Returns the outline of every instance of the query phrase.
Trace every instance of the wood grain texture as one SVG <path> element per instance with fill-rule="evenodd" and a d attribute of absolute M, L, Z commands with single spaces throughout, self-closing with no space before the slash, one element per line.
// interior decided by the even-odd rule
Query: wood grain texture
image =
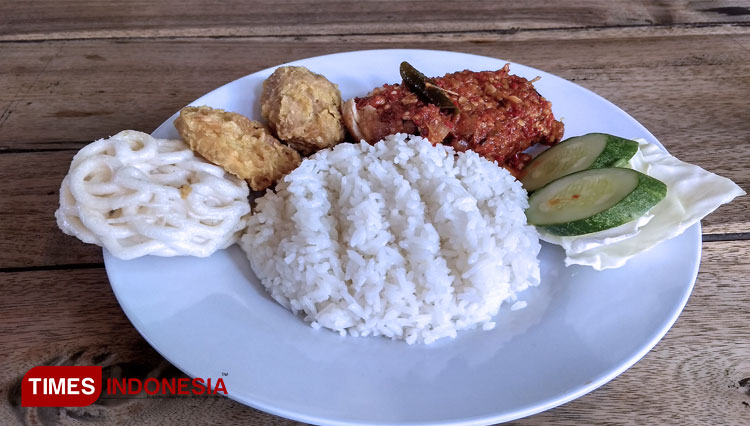
<path fill-rule="evenodd" d="M 527 34 L 502 35 L 489 33 L 381 36 L 356 36 L 149 40 L 89 40 L 36 43 L 0 43 L 3 59 L 0 65 L 0 150 L 71 147 L 70 142 L 90 141 L 129 128 L 151 130 L 178 109 L 214 88 L 247 74 L 292 60 L 342 51 L 387 48 L 415 48 L 462 51 L 501 58 L 531 66 L 559 75 L 604 96 L 633 115 L 669 146 L 678 143 L 693 143 L 692 148 L 710 143 L 731 148 L 749 140 L 745 93 L 750 90 L 750 28 L 721 27 L 710 31 L 650 29 L 604 30 L 572 30 Z M 685 91 L 686 80 L 690 81 L 690 89 Z M 702 157 L 703 148 L 693 154 Z"/>
<path fill-rule="evenodd" d="M 102 263 L 101 249 L 97 246 L 84 244 L 78 240 L 62 233 L 57 227 L 54 211 L 59 207 L 59 188 L 63 178 L 67 172 L 75 151 L 69 151 L 11 154 L 0 154 L 0 236 L 0 269 L 68 264 Z"/>
<path fill-rule="evenodd" d="M 101 250 L 61 233 L 52 214 L 57 207 L 59 185 L 76 150 L 89 142 L 127 128 L 150 131 L 171 114 L 204 93 L 244 75 L 285 62 L 323 54 L 365 49 L 400 48 L 451 50 L 503 58 L 557 74 L 607 98 L 640 121 L 679 158 L 728 177 L 750 191 L 750 2 L 721 0 L 633 1 L 582 0 L 577 2 L 527 1 L 374 1 L 316 0 L 252 1 L 41 0 L 29 2 L 0 2 L 0 298 L 0 424 L 54 425 L 59 424 L 245 424 L 287 426 L 301 424 L 251 409 L 226 398 L 102 399 L 88 408 L 20 408 L 19 382 L 24 372 L 36 365 L 101 364 L 109 377 L 184 377 L 144 341 L 120 310 L 101 267 Z M 698 281 L 686 308 L 669 334 L 640 362 L 607 385 L 563 406 L 514 423 L 522 425 L 553 424 L 747 424 L 750 417 L 750 342 L 748 319 L 750 260 L 750 198 L 745 195 L 704 219 L 704 238 L 729 241 L 706 241 Z"/>
<path fill-rule="evenodd" d="M 1 274 L 3 308 L 0 312 L 0 344 L 4 350 L 0 372 L 0 424 L 78 424 L 91 421 L 107 424 L 228 424 L 285 425 L 300 424 L 251 409 L 226 398 L 188 398 L 152 399 L 141 396 L 125 400 L 100 400 L 91 407 L 76 409 L 26 409 L 19 406 L 18 383 L 23 374 L 34 365 L 102 365 L 107 377 L 183 377 L 181 373 L 165 361 L 140 337 L 119 308 L 102 269 L 61 271 L 43 271 Z M 745 278 L 750 272 L 750 241 L 704 243 L 702 263 L 695 289 L 686 308 L 671 331 L 643 360 L 614 380 L 588 395 L 557 408 L 516 422 L 523 425 L 548 424 L 575 425 L 584 424 L 742 424 L 747 418 L 750 401 L 750 341 L 747 337 L 747 305 L 750 301 L 750 289 Z"/>
<path fill-rule="evenodd" d="M 101 249 L 96 246 L 83 243 L 73 237 L 65 235 L 58 229 L 54 213 L 59 205 L 59 187 L 75 151 L 71 150 L 0 154 L 0 212 L 0 235 L 5 236 L 0 241 L 0 269 L 54 265 L 102 263 Z M 750 231 L 746 213 L 750 200 L 747 196 L 736 199 L 730 204 L 721 207 L 703 220 L 704 234 Z M 740 168 L 727 168 L 722 158 L 709 157 L 696 162 L 706 168 L 731 178 L 750 193 L 750 173 Z"/>
<path fill-rule="evenodd" d="M 539 0 L 526 1 L 522 3 L 490 0 L 450 2 L 400 1 L 338 1 L 334 0 L 223 2 L 188 0 L 177 2 L 83 0 L 59 2 L 52 0 L 29 2 L 5 2 L 0 4 L 0 40 L 39 40 L 85 38 L 141 37 L 322 35 L 341 34 L 429 33 L 457 31 L 515 31 L 529 29 L 623 26 L 696 25 L 750 22 L 750 7 L 730 1 L 705 1 L 613 2 L 605 0 L 582 0 L 568 4 Z"/>
<path fill-rule="evenodd" d="M 463 51 L 504 58 L 550 71 L 599 93 L 625 109 L 654 133 L 675 156 L 732 179 L 750 193 L 750 122 L 746 99 L 750 89 L 750 33 L 730 28 L 712 34 L 656 29 L 633 29 L 602 37 L 602 31 L 580 31 L 564 40 L 541 38 L 502 37 L 490 34 L 431 36 L 384 36 L 380 38 L 336 37 L 199 40 L 95 40 L 0 44 L 6 53 L 0 67 L 0 106 L 0 232 L 0 268 L 101 262 L 100 252 L 58 232 L 53 215 L 57 205 L 57 191 L 74 152 L 88 142 L 128 128 L 150 131 L 179 108 L 211 89 L 246 74 L 287 61 L 342 50 L 396 47 L 434 48 Z M 704 234 L 749 232 L 750 197 L 741 197 L 704 219 Z"/>

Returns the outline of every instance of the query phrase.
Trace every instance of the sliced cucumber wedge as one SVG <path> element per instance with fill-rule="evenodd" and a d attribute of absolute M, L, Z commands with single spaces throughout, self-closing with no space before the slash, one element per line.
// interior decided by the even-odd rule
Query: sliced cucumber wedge
<path fill-rule="evenodd" d="M 586 135 L 570 138 L 559 143 L 536 157 L 522 172 L 521 182 L 527 191 L 533 191 L 560 177 L 583 170 L 610 167 L 623 167 L 638 150 L 639 144 L 634 141 L 603 133 L 591 133 Z"/>
<path fill-rule="evenodd" d="M 554 181 L 531 194 L 526 215 L 529 223 L 537 226 L 552 234 L 563 236 L 572 236 L 586 234 L 612 228 L 631 221 L 643 215 L 666 196 L 667 188 L 663 182 L 639 172 L 626 168 L 602 168 L 581 171 L 563 177 Z"/>

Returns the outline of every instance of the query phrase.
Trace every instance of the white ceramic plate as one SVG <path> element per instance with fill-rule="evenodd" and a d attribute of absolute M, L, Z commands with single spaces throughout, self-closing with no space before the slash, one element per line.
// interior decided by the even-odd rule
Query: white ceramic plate
<path fill-rule="evenodd" d="M 586 267 L 564 267 L 562 250 L 545 243 L 541 253 L 542 285 L 520 295 L 529 305 L 520 312 L 502 308 L 493 331 L 462 331 L 455 340 L 441 340 L 429 346 L 407 344 L 382 338 L 346 338 L 325 330 L 316 331 L 267 297 L 238 246 L 204 259 L 147 257 L 123 262 L 104 252 L 105 265 L 116 297 L 134 326 L 157 351 L 191 377 L 223 378 L 231 398 L 270 413 L 311 423 L 336 424 L 483 424 L 511 420 L 546 410 L 590 392 L 629 368 L 663 337 L 683 308 L 692 289 L 700 259 L 700 225 L 695 225 L 682 235 L 661 244 L 618 269 L 598 272 Z M 461 70 L 492 70 L 501 68 L 507 61 L 459 53 L 415 50 L 383 50 L 344 53 L 296 61 L 339 85 L 344 99 L 365 94 L 378 85 L 400 81 L 398 64 L 405 59 L 430 76 Z M 630 116 L 598 95 L 560 78 L 532 68 L 511 63 L 511 72 L 528 78 L 543 77 L 535 85 L 539 92 L 552 102 L 554 113 L 565 121 L 566 137 L 597 131 L 656 142 L 656 138 Z M 268 69 L 247 76 L 216 89 L 192 103 L 228 109 L 260 120 L 259 99 L 262 82 L 274 70 Z M 171 124 L 174 115 L 153 133 L 158 137 L 179 137 Z"/>

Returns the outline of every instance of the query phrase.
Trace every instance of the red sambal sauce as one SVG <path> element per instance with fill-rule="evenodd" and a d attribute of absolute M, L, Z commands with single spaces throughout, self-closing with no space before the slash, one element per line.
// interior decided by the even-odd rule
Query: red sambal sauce
<path fill-rule="evenodd" d="M 377 110 L 377 123 L 370 122 L 368 142 L 373 143 L 390 134 L 399 133 L 419 134 L 432 142 L 449 144 L 459 151 L 471 150 L 515 172 L 519 172 L 532 157 L 522 152 L 535 143 L 553 145 L 561 140 L 564 130 L 562 122 L 555 120 L 550 103 L 535 90 L 532 83 L 524 78 L 509 74 L 507 65 L 500 70 L 479 72 L 463 71 L 432 79 L 436 85 L 446 90 L 446 94 L 459 107 L 459 114 L 454 114 L 422 101 L 404 85 L 396 84 L 383 86 L 372 91 L 367 97 L 355 99 L 357 110 L 370 106 Z"/>

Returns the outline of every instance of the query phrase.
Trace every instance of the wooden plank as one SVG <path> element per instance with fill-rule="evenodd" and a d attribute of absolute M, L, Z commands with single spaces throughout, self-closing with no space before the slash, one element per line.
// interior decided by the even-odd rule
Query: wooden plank
<path fill-rule="evenodd" d="M 639 29 L 612 31 L 565 31 L 533 35 L 451 34 L 424 36 L 333 37 L 289 38 L 142 40 L 90 40 L 38 43 L 1 43 L 0 75 L 8 77 L 0 79 L 0 149 L 60 148 L 60 143 L 89 141 L 131 128 L 150 131 L 175 111 L 205 93 L 232 80 L 267 67 L 302 58 L 349 50 L 406 47 L 463 51 L 501 58 L 539 68 L 562 76 L 604 96 L 633 115 L 669 146 L 686 143 L 698 147 L 708 144 L 725 147 L 717 155 L 725 155 L 748 138 L 750 123 L 741 113 L 746 107 L 745 93 L 750 86 L 750 29 L 729 28 L 726 32 L 703 34 L 694 32 Z M 703 158 L 703 148 L 693 153 Z M 687 77 L 691 88 L 685 90 Z"/>
<path fill-rule="evenodd" d="M 536 0 L 521 2 L 498 2 L 489 0 L 454 2 L 392 1 L 382 2 L 359 2 L 306 0 L 300 1 L 209 2 L 194 0 L 156 2 L 141 0 L 114 3 L 106 0 L 57 2 L 53 0 L 30 2 L 0 2 L 0 40 L 37 40 L 89 38 L 138 37 L 251 36 L 410 33 L 429 33 L 455 31 L 504 30 L 622 26 L 684 25 L 750 22 L 750 8 L 728 1 L 620 2 L 601 0 L 583 0 L 565 3 Z"/>
<path fill-rule="evenodd" d="M 102 263 L 101 251 L 97 246 L 85 244 L 72 237 L 65 235 L 58 229 L 54 214 L 59 205 L 59 186 L 68 169 L 75 150 L 0 154 L 0 212 L 0 233 L 4 238 L 0 240 L 0 268 L 11 268 L 56 265 Z M 737 232 L 750 232 L 750 222 L 746 213 L 750 207 L 749 196 L 737 198 L 730 204 L 721 207 L 703 221 L 705 234 Z M 739 161 L 729 168 L 724 164 L 724 159 L 713 156 L 695 161 L 706 168 L 733 179 L 750 193 L 750 174 Z"/>
<path fill-rule="evenodd" d="M 0 233 L 6 237 L 0 242 L 0 268 L 101 262 L 98 248 L 84 245 L 58 231 L 52 214 L 57 207 L 57 191 L 74 151 L 35 153 L 7 153 L 12 150 L 78 148 L 87 142 L 129 128 L 149 131 L 180 107 L 213 88 L 242 75 L 289 60 L 330 52 L 333 38 L 318 37 L 297 41 L 289 39 L 251 39 L 128 41 L 95 40 L 68 42 L 2 44 L 8 54 L 0 65 L 0 96 L 0 146 L 7 150 L 0 154 Z M 448 40 L 414 41 L 414 47 L 433 47 L 498 56 L 551 71 L 606 96 L 641 121 L 678 157 L 730 178 L 750 191 L 750 175 L 743 159 L 750 158 L 750 120 L 740 112 L 746 110 L 746 93 L 750 92 L 750 55 L 746 55 L 750 34 L 675 35 L 670 31 L 632 30 L 597 38 L 587 31 L 579 37 L 553 43 L 543 38 L 504 40 L 495 35 L 447 36 Z M 741 197 L 704 220 L 704 234 L 748 232 L 749 197 Z M 370 42 L 354 37 L 347 48 L 371 48 L 394 47 L 407 37 L 385 37 Z M 196 52 L 206 52 L 198 62 L 190 63 Z M 688 75 L 691 88 L 684 89 Z M 85 80 L 80 78 L 86 70 L 90 71 Z"/>
<path fill-rule="evenodd" d="M 225 398 L 199 398 L 103 400 L 86 409 L 31 409 L 19 407 L 18 382 L 28 369 L 37 365 L 102 365 L 106 373 L 118 377 L 183 377 L 181 373 L 167 363 L 140 337 L 119 308 L 102 269 L 46 271 L 0 274 L 3 288 L 3 308 L 0 312 L 0 344 L 5 349 L 0 372 L 0 424 L 77 424 L 83 418 L 114 424 L 125 422 L 147 425 L 188 423 L 282 425 L 299 424 L 254 410 Z M 747 358 L 750 342 L 747 338 L 747 306 L 750 301 L 750 287 L 743 284 L 750 268 L 750 241 L 705 243 L 703 260 L 695 289 L 685 310 L 667 336 L 640 362 L 610 383 L 584 397 L 547 412 L 521 420 L 517 424 L 611 424 L 613 418 L 620 424 L 670 424 L 675 422 L 697 424 L 741 424 L 746 419 L 750 394 L 750 363 Z"/>
<path fill-rule="evenodd" d="M 69 264 L 102 263 L 101 249 L 97 246 L 85 244 L 74 238 L 64 234 L 58 229 L 54 213 L 59 206 L 59 189 L 62 179 L 66 174 L 75 151 L 14 154 L 0 154 L 0 212 L 0 236 L 0 268 L 13 268 Z"/>

